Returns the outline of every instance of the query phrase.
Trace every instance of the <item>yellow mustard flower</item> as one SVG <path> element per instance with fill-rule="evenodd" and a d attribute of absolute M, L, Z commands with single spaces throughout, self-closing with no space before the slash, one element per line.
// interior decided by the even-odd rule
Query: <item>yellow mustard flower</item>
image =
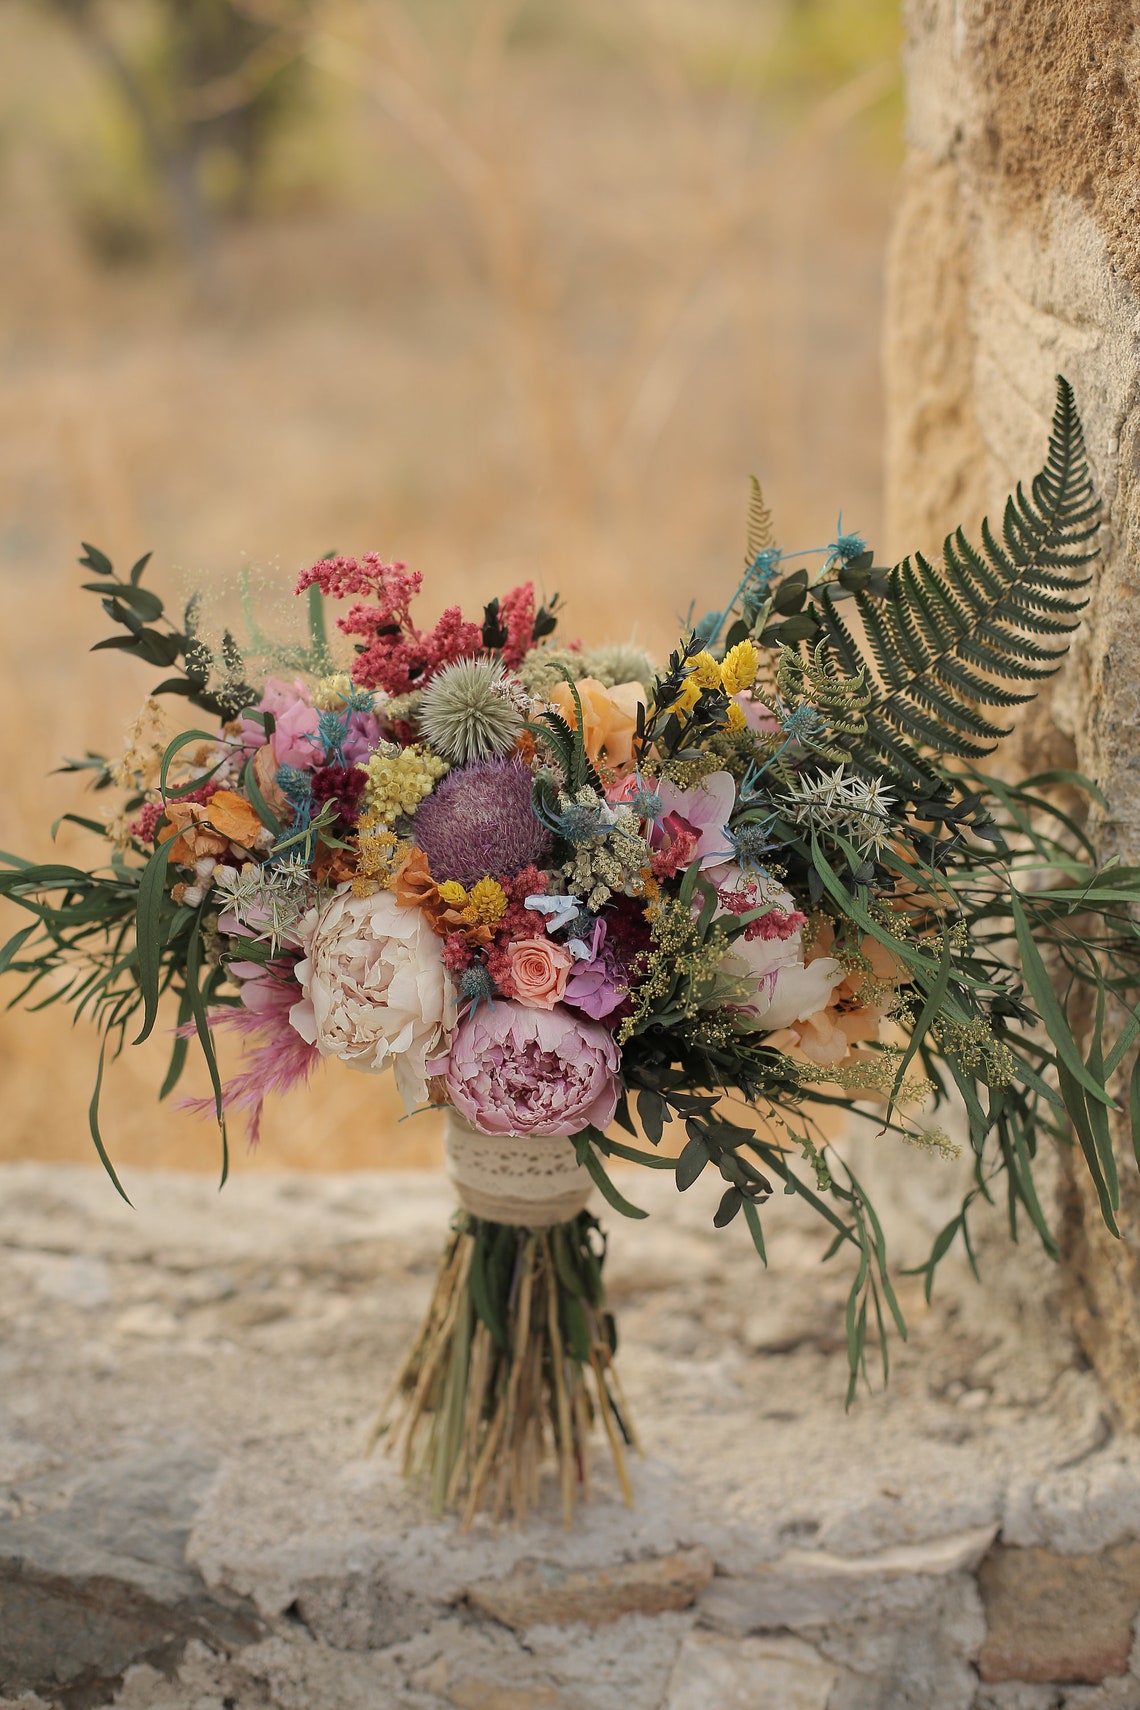
<path fill-rule="evenodd" d="M 707 650 L 699 653 L 690 660 L 688 665 L 689 681 L 694 682 L 702 689 L 720 689 L 722 685 L 721 667 Z"/>
<path fill-rule="evenodd" d="M 746 638 L 728 650 L 720 668 L 722 684 L 726 694 L 730 696 L 751 688 L 755 679 L 759 661 L 756 647 L 752 640 Z"/>
<path fill-rule="evenodd" d="M 694 708 L 701 692 L 701 686 L 694 677 L 688 677 L 685 682 L 677 698 L 669 710 L 677 712 L 688 713 Z"/>
<path fill-rule="evenodd" d="M 476 883 L 468 894 L 463 917 L 472 925 L 497 925 L 504 915 L 508 906 L 506 894 L 498 881 L 490 877 L 485 877 Z M 444 888 L 440 887 L 441 896 Z"/>

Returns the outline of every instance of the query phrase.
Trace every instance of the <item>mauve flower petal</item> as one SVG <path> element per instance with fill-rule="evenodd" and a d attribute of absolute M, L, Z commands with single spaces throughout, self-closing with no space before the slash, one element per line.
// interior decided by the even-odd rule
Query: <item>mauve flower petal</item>
<path fill-rule="evenodd" d="M 455 1107 L 476 1127 L 486 1133 L 574 1134 L 593 1121 L 611 1122 L 619 1093 L 620 1054 L 610 1034 L 595 1023 L 581 1020 L 563 1008 L 543 1010 L 500 1001 L 469 1016 L 456 1031 L 448 1066 L 448 1085 Z"/>

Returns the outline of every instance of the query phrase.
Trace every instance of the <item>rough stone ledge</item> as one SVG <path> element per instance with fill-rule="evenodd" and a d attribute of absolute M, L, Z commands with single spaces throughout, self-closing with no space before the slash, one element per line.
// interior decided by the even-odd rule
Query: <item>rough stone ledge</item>
<path fill-rule="evenodd" d="M 1096 1384 L 1069 1367 L 1043 1278 L 1004 1268 L 1004 1247 L 985 1248 L 986 1294 L 952 1267 L 930 1313 L 911 1297 L 912 1342 L 898 1357 L 890 1391 L 843 1411 L 842 1280 L 818 1268 L 819 1241 L 783 1206 L 766 1275 L 747 1244 L 709 1229 L 710 1204 L 638 1181 L 651 1223 L 613 1229 L 611 1278 L 622 1325 L 623 1378 L 648 1451 L 635 1470 L 636 1508 L 624 1510 L 599 1469 L 598 1499 L 565 1534 L 554 1487 L 524 1532 L 432 1522 L 385 1457 L 362 1452 L 375 1410 L 428 1292 L 449 1206 L 446 1184 L 432 1177 L 240 1177 L 221 1198 L 200 1179 L 153 1176 L 132 1184 L 140 1211 L 128 1213 L 95 1171 L 16 1166 L 0 1172 L 0 1710 L 592 1710 L 1140 1710 L 1140 1654 L 1131 1641 L 1140 1594 L 1133 1515 L 1140 1513 L 1140 1444 L 1112 1435 Z"/>

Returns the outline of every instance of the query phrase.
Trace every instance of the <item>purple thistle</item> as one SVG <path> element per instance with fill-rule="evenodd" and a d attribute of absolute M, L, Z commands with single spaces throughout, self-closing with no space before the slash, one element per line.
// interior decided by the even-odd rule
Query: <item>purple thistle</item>
<path fill-rule="evenodd" d="M 531 865 L 541 866 L 551 847 L 551 838 L 534 813 L 532 775 L 524 763 L 516 758 L 486 760 L 452 770 L 417 810 L 413 823 L 413 837 L 427 857 L 432 876 L 438 881 L 453 880 L 469 887 L 485 876 L 512 877 Z"/>

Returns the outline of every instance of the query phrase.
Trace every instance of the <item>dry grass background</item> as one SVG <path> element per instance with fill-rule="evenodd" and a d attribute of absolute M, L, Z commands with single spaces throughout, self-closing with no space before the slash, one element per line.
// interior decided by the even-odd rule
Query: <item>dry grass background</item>
<path fill-rule="evenodd" d="M 154 586 L 225 585 L 244 561 L 280 570 L 281 584 L 325 549 L 379 550 L 425 571 L 430 612 L 455 599 L 472 607 L 526 577 L 565 595 L 567 631 L 669 646 L 692 596 L 701 610 L 730 584 L 741 557 L 747 474 L 760 475 L 787 545 L 828 541 L 841 503 L 846 525 L 879 540 L 881 264 L 894 187 L 897 102 L 890 5 L 862 0 L 560 0 L 558 5 L 328 0 L 306 45 L 306 95 L 279 140 L 256 217 L 221 230 L 206 274 L 196 277 L 163 247 L 112 267 L 92 243 L 93 199 L 112 186 L 129 206 L 143 180 L 113 97 L 47 7 L 10 0 L 0 12 L 0 492 L 0 713 L 5 734 L 0 846 L 44 857 L 53 816 L 82 803 L 74 780 L 48 776 L 60 754 L 117 749 L 154 673 L 86 650 L 105 630 L 95 600 L 76 591 L 81 536 L 123 561 L 154 548 Z M 0 1157 L 85 1158 L 94 1036 L 58 1010 L 0 1016 Z M 389 1085 L 330 1069 L 287 1112 L 272 1111 L 257 1164 L 342 1168 L 423 1162 L 436 1156 L 434 1118 L 400 1124 Z M 214 1168 L 218 1146 L 211 1128 L 154 1101 L 164 1052 L 150 1048 L 121 1058 L 107 1084 L 104 1130 L 118 1162 Z"/>

